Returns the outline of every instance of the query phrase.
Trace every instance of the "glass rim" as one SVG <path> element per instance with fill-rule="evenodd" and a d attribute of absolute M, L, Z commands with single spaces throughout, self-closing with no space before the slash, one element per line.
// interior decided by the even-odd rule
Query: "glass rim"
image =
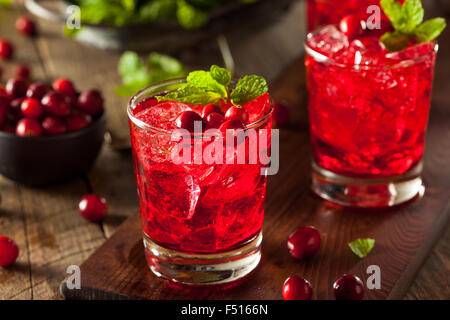
<path fill-rule="evenodd" d="M 349 68 L 361 70 L 380 69 L 389 69 L 404 68 L 409 67 L 418 63 L 426 59 L 426 58 L 430 53 L 438 51 L 439 47 L 438 41 L 434 40 L 430 41 L 434 44 L 432 48 L 428 51 L 419 57 L 415 58 L 410 58 L 399 61 L 393 61 L 393 64 L 374 65 L 343 63 L 337 61 L 333 58 L 329 57 L 326 55 L 315 50 L 308 45 L 308 41 L 326 27 L 331 25 L 336 26 L 335 24 L 331 24 L 320 27 L 313 31 L 308 33 L 304 41 L 305 52 L 319 62 L 325 62 L 329 64 L 343 68 Z"/>
<path fill-rule="evenodd" d="M 167 87 L 165 86 L 187 83 L 186 78 L 182 77 L 183 78 L 177 78 L 160 81 L 146 87 L 140 90 L 135 94 L 131 97 L 127 105 L 127 110 L 128 118 L 137 126 L 142 129 L 148 130 L 158 134 L 168 135 L 172 135 L 174 130 L 168 130 L 156 127 L 149 124 L 135 117 L 132 111 L 137 105 L 136 103 L 138 99 L 147 93 L 151 91 L 155 91 L 154 95 L 165 92 L 169 91 L 171 90 L 160 91 L 156 91 L 157 89 Z M 245 130 L 258 128 L 262 124 L 264 124 L 267 119 L 269 119 L 273 112 L 273 108 L 274 108 L 272 99 L 270 97 L 270 108 L 262 117 L 255 121 L 245 126 Z M 231 83 L 236 82 L 234 78 Z M 201 135 L 204 136 L 204 131 Z"/>

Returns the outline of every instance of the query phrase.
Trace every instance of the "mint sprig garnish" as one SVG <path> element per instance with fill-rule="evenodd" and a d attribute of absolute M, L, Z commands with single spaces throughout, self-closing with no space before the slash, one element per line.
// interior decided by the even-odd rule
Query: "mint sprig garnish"
<path fill-rule="evenodd" d="M 359 257 L 362 258 L 366 257 L 371 251 L 373 249 L 375 242 L 375 240 L 370 238 L 365 238 L 367 239 L 357 239 L 353 241 L 348 244 L 352 252 Z"/>
<path fill-rule="evenodd" d="M 216 103 L 220 100 L 231 102 L 236 105 L 242 105 L 268 92 L 267 82 L 263 77 L 254 75 L 246 76 L 239 80 L 232 91 L 230 87 L 232 74 L 227 70 L 213 64 L 209 71 L 192 71 L 187 77 L 187 83 L 176 91 L 171 92 L 166 95 L 155 97 L 160 101 L 176 101 L 186 103 L 193 105 L 199 104 L 203 105 Z"/>
<path fill-rule="evenodd" d="M 435 18 L 423 22 L 424 14 L 424 10 L 420 0 L 406 0 L 402 6 L 397 0 L 381 0 L 380 3 L 383 10 L 391 22 L 392 26 L 394 27 L 394 31 L 385 33 L 380 40 L 389 51 L 399 51 L 405 49 L 409 44 L 410 40 L 414 40 L 418 43 L 423 43 L 431 41 L 438 37 L 446 27 L 445 19 L 441 18 Z"/>

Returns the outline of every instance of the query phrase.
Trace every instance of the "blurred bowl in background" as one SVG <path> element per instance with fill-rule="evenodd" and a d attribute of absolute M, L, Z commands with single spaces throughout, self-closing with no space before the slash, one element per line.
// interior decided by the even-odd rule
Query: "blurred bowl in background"
<path fill-rule="evenodd" d="M 100 151 L 103 144 L 106 127 L 106 117 L 104 112 L 100 117 L 93 122 L 90 126 L 80 131 L 56 136 L 28 137 L 22 137 L 0 131 L 0 174 L 20 184 L 33 187 L 41 187 L 63 182 L 87 173 L 94 163 Z"/>

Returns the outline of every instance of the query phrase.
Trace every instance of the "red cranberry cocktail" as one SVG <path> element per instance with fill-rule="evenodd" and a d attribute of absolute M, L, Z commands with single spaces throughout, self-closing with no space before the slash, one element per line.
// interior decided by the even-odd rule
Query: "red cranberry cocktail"
<path fill-rule="evenodd" d="M 262 173 L 265 165 L 258 160 L 253 163 L 237 163 L 238 144 L 244 144 L 247 156 L 250 149 L 249 135 L 244 141 L 237 140 L 237 146 L 221 143 L 224 147 L 223 162 L 206 163 L 200 154 L 213 143 L 207 129 L 217 133 L 216 139 L 228 129 L 254 130 L 258 136 L 264 130 L 268 135 L 264 148 L 269 150 L 272 121 L 271 115 L 272 109 L 269 95 L 266 93 L 240 106 L 235 106 L 230 102 L 219 100 L 212 104 L 193 104 L 176 101 L 158 101 L 154 96 L 163 96 L 184 86 L 187 80 L 172 80 L 154 85 L 138 93 L 130 102 L 128 110 L 132 143 L 147 259 L 152 271 L 158 275 L 182 283 L 198 285 L 225 283 L 243 277 L 256 267 L 260 259 L 261 231 L 263 220 L 267 177 Z M 180 153 L 180 140 L 174 138 L 174 133 L 179 128 L 186 129 L 192 140 L 181 147 L 191 155 L 187 161 L 175 161 L 174 153 Z M 203 126 L 199 133 L 194 131 L 194 123 Z"/>
<path fill-rule="evenodd" d="M 313 159 L 313 190 L 324 198 L 343 205 L 367 207 L 391 206 L 410 200 L 423 190 L 421 174 L 425 135 L 430 105 L 434 69 L 438 43 L 434 41 L 416 43 L 408 37 L 404 48 L 391 52 L 380 40 L 379 31 L 357 30 L 357 32 L 344 32 L 334 25 L 328 25 L 308 35 L 305 45 L 306 51 L 307 83 L 309 94 L 309 112 Z"/>

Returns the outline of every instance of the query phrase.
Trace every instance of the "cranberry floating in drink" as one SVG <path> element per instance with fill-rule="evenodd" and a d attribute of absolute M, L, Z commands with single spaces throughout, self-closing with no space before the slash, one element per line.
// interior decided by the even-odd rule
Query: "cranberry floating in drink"
<path fill-rule="evenodd" d="M 238 81 L 232 81 L 230 72 L 213 65 L 210 72 L 199 71 L 193 72 L 184 80 L 171 80 L 148 87 L 133 97 L 128 106 L 129 121 L 144 234 L 145 251 L 150 268 L 157 275 L 175 281 L 188 284 L 203 285 L 224 283 L 236 280 L 246 275 L 256 267 L 260 261 L 261 231 L 263 220 L 267 177 L 264 169 L 269 165 L 258 158 L 251 162 L 250 146 L 255 143 L 267 151 L 271 144 L 272 108 L 265 79 L 255 76 L 248 76 Z M 245 125 L 239 120 L 226 120 L 225 113 L 231 107 L 240 108 L 239 115 L 246 113 L 248 121 Z M 231 132 L 240 131 L 247 135 L 239 145 L 230 145 L 225 133 L 225 127 Z M 209 153 L 213 157 L 207 160 L 208 150 L 215 150 Z M 243 155 L 245 162 L 240 162 L 239 155 Z M 227 122 L 233 122 L 233 126 L 226 126 Z M 259 138 L 265 134 L 267 139 Z M 189 156 L 180 158 L 181 154 Z"/>
<path fill-rule="evenodd" d="M 309 112 L 313 159 L 313 188 L 316 193 L 328 200 L 344 205 L 366 207 L 379 207 L 396 205 L 408 201 L 423 191 L 421 176 L 425 134 L 428 118 L 435 61 L 438 46 L 434 39 L 445 28 L 445 21 L 439 17 L 423 23 L 409 16 L 409 10 L 401 10 L 401 5 L 393 0 L 382 0 L 383 9 L 388 2 L 385 12 L 397 30 L 380 35 L 377 30 L 349 31 L 355 24 L 347 28 L 348 18 L 338 25 L 328 25 L 308 35 L 305 45 L 306 51 L 307 82 L 309 93 Z M 408 21 L 408 27 L 400 21 Z M 396 5 L 398 10 L 389 10 Z"/>

